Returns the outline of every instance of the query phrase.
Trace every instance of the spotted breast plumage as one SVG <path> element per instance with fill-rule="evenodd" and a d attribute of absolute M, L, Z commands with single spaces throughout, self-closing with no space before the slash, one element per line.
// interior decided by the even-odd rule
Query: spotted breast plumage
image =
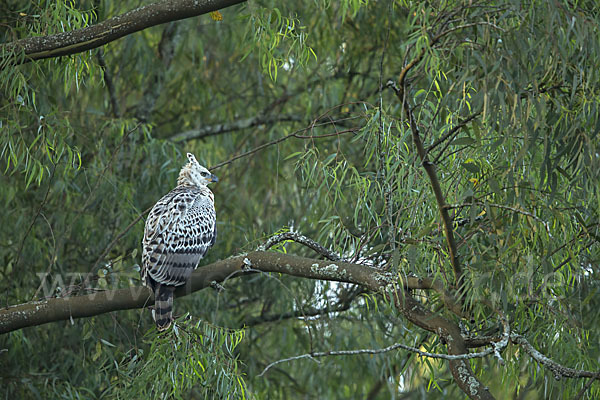
<path fill-rule="evenodd" d="M 172 321 L 173 292 L 177 286 L 184 285 L 207 251 L 215 243 L 217 234 L 216 223 L 216 216 L 213 193 L 206 187 L 209 183 L 218 181 L 217 177 L 199 164 L 193 154 L 187 153 L 188 162 L 180 171 L 176 187 L 156 203 L 151 210 L 146 221 L 143 241 L 142 268 L 141 273 L 143 283 L 153 289 L 155 297 L 155 304 L 153 314 L 158 330 L 168 329 Z"/>

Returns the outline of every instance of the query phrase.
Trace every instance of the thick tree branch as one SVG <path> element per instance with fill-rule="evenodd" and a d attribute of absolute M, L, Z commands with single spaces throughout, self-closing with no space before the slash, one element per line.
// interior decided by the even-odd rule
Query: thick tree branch
<path fill-rule="evenodd" d="M 347 261 L 334 252 L 326 248 L 319 243 L 307 237 L 296 232 L 283 232 L 283 233 L 272 236 L 263 244 L 256 249 L 259 251 L 266 251 L 276 244 L 285 241 L 290 240 L 304 245 L 331 261 Z M 453 313 L 463 318 L 467 318 L 460 305 L 454 298 L 450 292 L 446 290 L 444 286 L 441 282 L 431 280 L 426 277 L 426 283 L 422 280 L 422 284 L 426 285 L 428 289 L 432 289 L 438 292 L 443 303 Z M 403 281 L 406 277 L 401 275 L 397 278 Z"/>
<path fill-rule="evenodd" d="M 319 260 L 272 252 L 261 252 L 257 251 L 223 260 L 198 268 L 186 286 L 178 288 L 175 293 L 177 297 L 187 295 L 210 286 L 212 282 L 221 282 L 232 277 L 249 273 L 248 267 L 265 272 L 276 272 L 305 278 L 329 280 L 359 284 L 375 290 L 381 286 L 394 280 L 394 276 L 363 265 Z M 55 298 L 12 306 L 0 310 L 0 334 L 28 327 L 57 321 L 88 317 L 115 311 L 141 308 L 154 303 L 153 294 L 147 287 L 133 287 L 123 289 L 103 291 L 81 296 L 62 298 Z M 431 289 L 435 284 L 431 278 L 407 277 L 403 283 L 408 289 Z"/>
<path fill-rule="evenodd" d="M 399 311 L 411 322 L 416 325 L 439 336 L 443 343 L 447 344 L 449 355 L 463 355 L 468 353 L 467 346 L 458 326 L 454 323 L 428 310 L 412 296 L 403 290 L 396 290 L 388 293 L 389 300 L 394 302 Z M 487 388 L 478 380 L 469 363 L 468 360 L 461 359 L 457 360 L 448 360 L 449 364 L 450 370 L 456 382 L 463 392 L 473 399 L 493 399 Z"/>
<path fill-rule="evenodd" d="M 125 36 L 150 27 L 173 21 L 194 17 L 244 2 L 246 0 L 162 0 L 155 3 L 141 7 L 91 26 L 76 30 L 52 35 L 26 38 L 0 46 L 0 53 L 2 57 L 23 51 L 26 58 L 16 58 L 12 60 L 12 64 L 79 53 L 91 49 L 96 48 Z M 1 65 L 7 65 L 3 59 Z"/>

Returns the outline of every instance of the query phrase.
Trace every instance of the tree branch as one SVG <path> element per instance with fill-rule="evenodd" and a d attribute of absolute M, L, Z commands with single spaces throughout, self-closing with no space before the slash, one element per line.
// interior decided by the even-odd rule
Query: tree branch
<path fill-rule="evenodd" d="M 300 139 L 316 139 L 341 135 L 347 133 L 354 133 L 363 128 L 361 126 L 353 127 L 340 131 L 333 132 L 333 133 L 318 135 L 300 135 L 300 133 L 311 129 L 315 126 L 309 126 L 269 142 L 258 146 L 253 149 L 233 157 L 225 161 L 210 167 L 209 169 L 217 169 L 231 163 L 236 160 L 253 154 L 267 147 L 275 145 L 293 137 Z"/>
<path fill-rule="evenodd" d="M 264 272 L 275 272 L 312 279 L 320 279 L 359 284 L 374 290 L 393 281 L 394 276 L 363 265 L 319 260 L 272 252 L 263 252 L 257 251 L 223 260 L 198 268 L 193 274 L 187 285 L 179 288 L 174 292 L 176 297 L 184 296 L 210 286 L 212 282 L 221 282 L 232 277 L 250 273 L 247 267 Z M 145 287 L 131 287 L 122 289 L 101 291 L 86 295 L 62 298 L 54 298 L 12 306 L 0 310 L 0 334 L 32 326 L 58 321 L 89 317 L 115 311 L 141 308 L 154 303 L 153 292 Z M 403 283 L 408 289 L 432 289 L 434 285 L 433 280 L 429 278 L 408 277 Z"/>
<path fill-rule="evenodd" d="M 498 204 L 486 202 L 473 202 L 471 203 L 467 203 L 450 205 L 446 205 L 446 209 L 452 209 L 478 205 L 481 206 L 488 206 L 492 207 L 511 211 L 515 213 L 521 214 L 529 217 L 541 223 L 544 227 L 549 236 L 551 236 L 550 228 L 547 222 L 546 222 L 532 213 L 514 207 Z"/>
<path fill-rule="evenodd" d="M 299 116 L 291 115 L 274 115 L 272 116 L 258 116 L 239 120 L 227 123 L 212 125 L 186 131 L 178 133 L 170 137 L 169 139 L 176 142 L 181 142 L 196 139 L 201 139 L 207 137 L 229 132 L 258 126 L 264 124 L 270 124 L 278 122 L 285 122 L 292 121 L 297 122 L 303 120 Z"/>
<path fill-rule="evenodd" d="M 392 291 L 386 291 L 387 298 L 394 303 L 403 316 L 416 325 L 439 336 L 441 342 L 447 344 L 449 355 L 464 355 L 468 353 L 468 349 L 459 327 L 453 322 L 427 309 L 413 297 L 408 293 L 402 290 L 394 290 Z M 485 386 L 477 379 L 475 374 L 472 369 L 468 360 L 459 359 L 457 360 L 449 360 L 450 371 L 461 390 L 472 399 L 494 399 Z"/>
<path fill-rule="evenodd" d="M 465 125 L 475 118 L 481 114 L 481 111 L 476 113 L 472 114 L 463 120 L 459 122 L 456 126 L 451 129 L 427 148 L 426 152 L 429 153 L 436 147 L 459 132 Z M 438 157 L 444 153 L 443 149 Z M 437 158 L 433 162 L 436 163 Z"/>
<path fill-rule="evenodd" d="M 2 45 L 0 51 L 2 58 L 13 57 L 12 63 L 6 63 L 3 59 L 0 65 L 10 65 L 48 58 L 74 54 L 98 47 L 128 35 L 150 27 L 173 21 L 194 17 L 241 3 L 247 0 L 162 0 L 155 3 L 141 7 L 91 26 L 67 32 L 46 36 L 29 37 Z M 15 58 L 14 53 L 24 52 L 25 58 Z"/>
<path fill-rule="evenodd" d="M 350 307 L 352 301 L 347 301 L 332 307 L 325 307 L 321 309 L 312 308 L 307 310 L 296 310 L 283 313 L 260 315 L 254 317 L 250 317 L 244 320 L 242 326 L 254 326 L 266 323 L 280 321 L 290 319 L 313 317 L 326 315 L 347 311 Z"/>
<path fill-rule="evenodd" d="M 455 284 L 459 289 L 462 285 L 462 268 L 459 261 L 457 248 L 452 225 L 453 221 L 449 214 L 436 171 L 435 164 L 431 163 L 420 136 L 418 127 L 407 99 L 404 87 L 397 87 L 393 81 L 388 81 L 387 86 L 392 88 L 401 103 L 408 121 L 414 143 L 423 167 L 428 175 L 436 200 L 442 221 L 455 280 Z"/>
<path fill-rule="evenodd" d="M 553 373 L 558 381 L 561 377 L 572 378 L 598 378 L 600 375 L 600 371 L 594 372 L 574 369 L 563 366 L 544 355 L 536 349 L 526 340 L 524 336 L 514 333 L 509 336 L 512 342 L 521 346 L 526 353 L 539 363 L 553 372 Z"/>
<path fill-rule="evenodd" d="M 117 98 L 115 86 L 112 79 L 112 76 L 106 63 L 102 49 L 98 49 L 97 56 L 98 61 L 103 73 L 103 79 L 105 83 L 108 90 L 113 116 L 116 118 L 120 118 L 121 114 L 119 104 Z"/>
<path fill-rule="evenodd" d="M 278 243 L 285 241 L 294 241 L 308 247 L 332 261 L 342 261 L 342 258 L 334 252 L 326 248 L 317 242 L 307 237 L 296 232 L 283 232 L 285 233 L 278 234 L 271 237 L 263 244 L 256 249 L 259 251 L 266 251 Z"/>
<path fill-rule="evenodd" d="M 595 377 L 590 378 L 588 382 L 584 386 L 578 393 L 574 398 L 573 400 L 578 400 L 582 399 L 584 395 L 589 389 L 596 379 L 600 379 L 600 372 L 598 372 Z"/>

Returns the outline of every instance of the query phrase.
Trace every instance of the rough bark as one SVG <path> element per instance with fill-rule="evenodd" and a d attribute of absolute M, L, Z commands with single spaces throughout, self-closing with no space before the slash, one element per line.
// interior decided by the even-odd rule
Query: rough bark
<path fill-rule="evenodd" d="M 2 61 L 1 65 L 12 64 L 79 53 L 91 49 L 96 48 L 128 35 L 150 27 L 173 21 L 194 17 L 241 3 L 247 0 L 162 0 L 155 3 L 141 7 L 90 26 L 80 29 L 47 36 L 29 37 L 2 45 L 0 51 L 2 58 L 11 57 L 11 53 L 23 50 L 25 58 L 15 58 L 9 63 Z"/>
<path fill-rule="evenodd" d="M 403 293 L 398 290 L 396 298 L 396 304 L 401 310 L 403 315 L 413 323 L 418 326 L 440 336 L 441 340 L 447 344 L 448 353 L 454 355 L 467 354 L 468 350 L 459 328 L 457 324 L 431 312 L 425 308 L 410 295 L 399 296 Z M 487 387 L 478 380 L 468 360 L 448 360 L 449 366 L 454 379 L 463 392 L 472 399 L 494 399 Z"/>
<path fill-rule="evenodd" d="M 392 277 L 375 269 L 356 264 L 318 260 L 273 252 L 262 252 L 258 251 L 222 260 L 209 265 L 199 267 L 193 274 L 187 286 L 181 287 L 174 293 L 176 297 L 184 296 L 207 287 L 213 282 L 221 282 L 244 274 L 262 272 L 276 272 L 305 278 L 329 280 L 359 284 L 372 288 L 377 288 L 386 283 L 391 281 Z M 57 321 L 88 317 L 115 311 L 141 308 L 153 304 L 154 300 L 152 291 L 145 287 L 132 287 L 123 289 L 101 291 L 86 295 L 62 298 L 55 298 L 12 306 L 0 310 L 0 334 L 28 327 Z M 429 278 L 408 277 L 404 283 L 406 288 L 415 289 L 428 289 L 438 286 Z"/>

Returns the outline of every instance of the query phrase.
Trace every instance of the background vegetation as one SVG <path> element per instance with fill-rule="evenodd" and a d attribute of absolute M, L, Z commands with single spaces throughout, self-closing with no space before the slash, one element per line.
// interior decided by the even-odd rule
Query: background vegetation
<path fill-rule="evenodd" d="M 42 37 L 95 24 L 139 7 L 140 1 L 4 1 L 0 11 L 2 46 L 0 78 L 0 205 L 0 288 L 2 307 L 52 296 L 60 297 L 139 285 L 140 244 L 145 211 L 174 185 L 186 151 L 192 152 L 221 179 L 215 187 L 219 237 L 203 264 L 253 250 L 276 234 L 293 231 L 312 238 L 344 260 L 390 272 L 402 283 L 410 276 L 433 278 L 462 301 L 469 317 L 460 319 L 437 290 L 409 291 L 426 308 L 461 328 L 463 336 L 487 345 L 500 340 L 504 315 L 513 334 L 522 335 L 539 351 L 566 367 L 597 372 L 600 358 L 599 234 L 600 20 L 595 2 L 543 1 L 252 1 L 213 13 L 151 27 L 96 48 L 74 54 L 28 62 L 22 48 L 9 45 L 19 39 Z M 402 349 L 372 354 L 330 356 L 279 363 L 260 375 L 274 361 L 311 352 L 383 348 L 398 342 L 436 353 L 447 353 L 443 335 L 420 328 L 392 301 L 358 285 L 263 273 L 227 280 L 221 292 L 206 290 L 175 301 L 178 329 L 158 337 L 147 309 L 132 310 L 17 330 L 0 336 L 0 394 L 7 398 L 110 398 L 165 397 L 188 398 L 458 398 L 467 395 L 454 381 L 447 361 L 421 357 Z M 514 341 L 500 355 L 470 360 L 475 376 L 498 398 L 597 398 L 600 386 L 593 378 L 567 378 L 530 358 Z M 288 240 L 278 242 L 271 250 L 320 259 L 309 247 Z"/>

